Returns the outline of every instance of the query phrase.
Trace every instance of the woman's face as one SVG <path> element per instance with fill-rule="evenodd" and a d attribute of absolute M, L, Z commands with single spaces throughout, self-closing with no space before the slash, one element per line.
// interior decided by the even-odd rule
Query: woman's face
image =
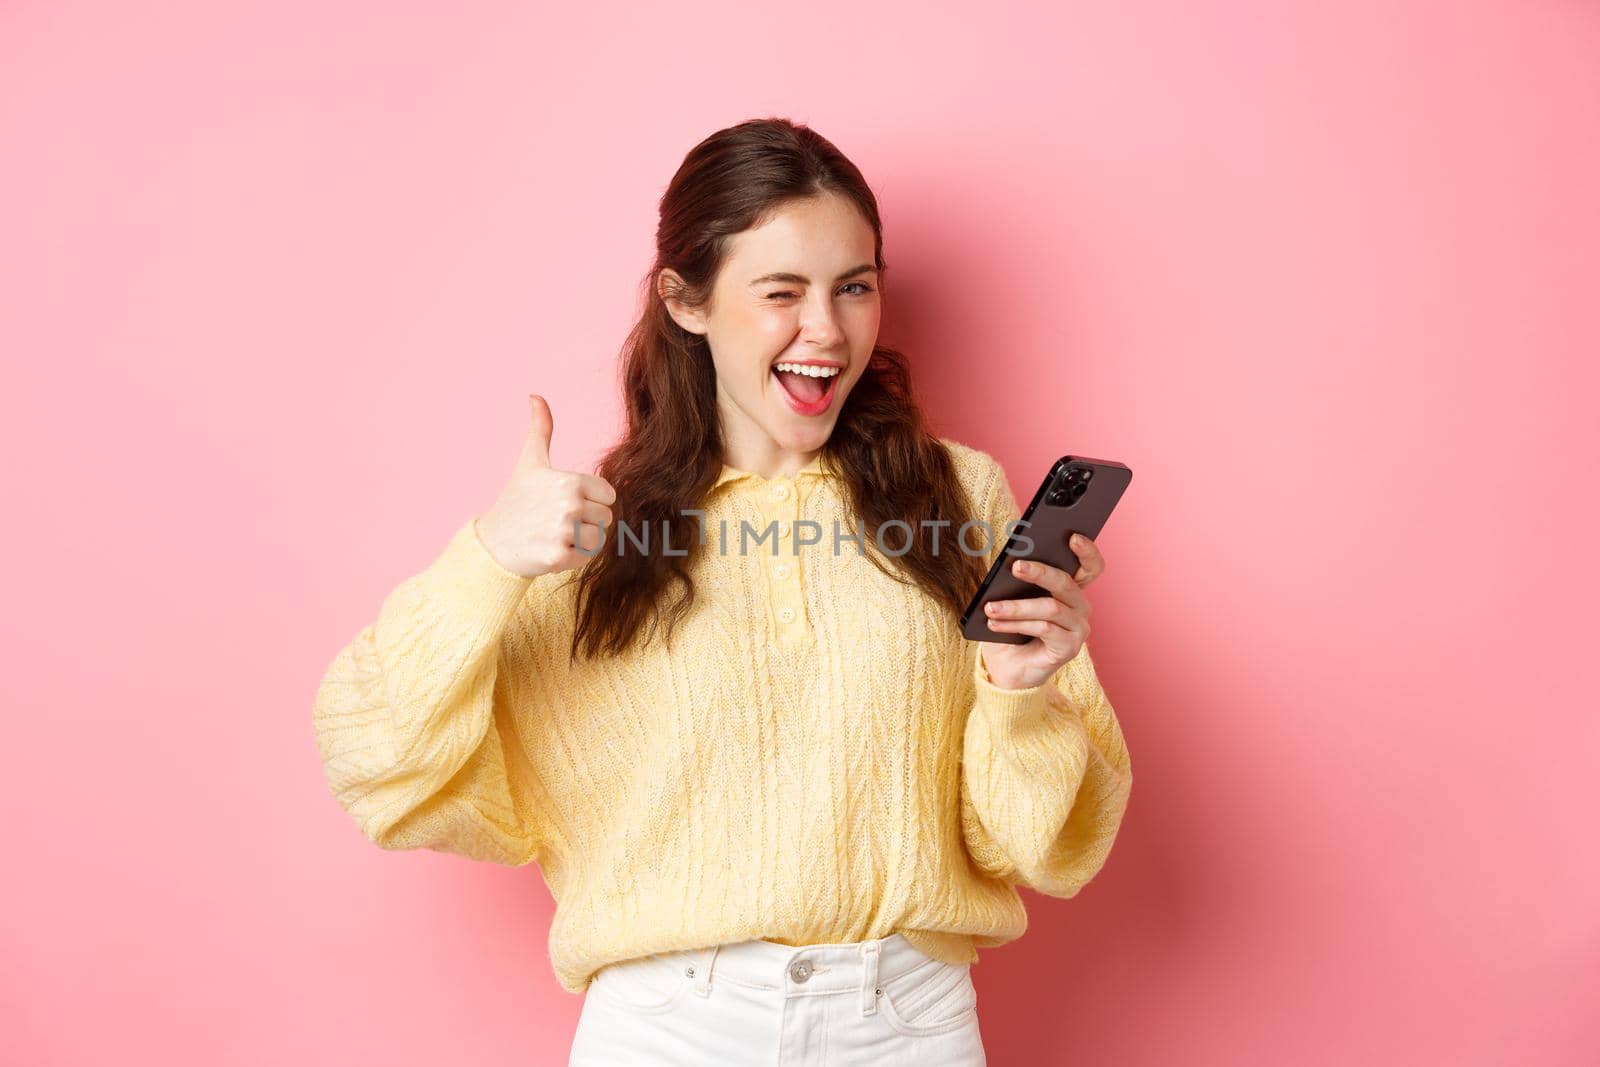
<path fill-rule="evenodd" d="M 850 200 L 831 194 L 788 203 L 763 225 L 735 234 L 706 308 L 697 311 L 667 304 L 675 320 L 686 329 L 706 336 L 714 364 L 724 442 L 731 456 L 750 464 L 771 462 L 779 452 L 813 453 L 826 443 L 847 395 L 864 370 L 877 339 L 881 310 L 880 278 L 874 266 L 875 232 Z M 810 372 L 788 369 L 796 364 L 812 365 Z"/>

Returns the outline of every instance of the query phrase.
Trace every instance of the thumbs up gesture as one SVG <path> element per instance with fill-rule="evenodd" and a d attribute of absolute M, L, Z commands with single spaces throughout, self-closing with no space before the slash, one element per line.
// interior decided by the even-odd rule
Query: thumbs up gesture
<path fill-rule="evenodd" d="M 476 533 L 495 560 L 504 568 L 527 577 L 582 567 L 605 541 L 602 526 L 611 526 L 616 493 L 611 484 L 597 475 L 554 468 L 548 458 L 553 421 L 547 402 L 539 395 L 529 395 L 531 426 L 512 476 L 491 508 L 475 520 Z"/>

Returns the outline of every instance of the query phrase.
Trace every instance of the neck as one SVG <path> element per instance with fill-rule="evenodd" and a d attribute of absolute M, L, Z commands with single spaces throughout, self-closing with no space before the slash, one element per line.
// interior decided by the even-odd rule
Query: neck
<path fill-rule="evenodd" d="M 765 479 L 770 479 L 793 475 L 813 461 L 820 454 L 821 448 L 804 452 L 785 449 L 775 445 L 772 449 L 766 451 L 725 449 L 722 463 L 738 470 L 752 473 Z"/>
<path fill-rule="evenodd" d="M 770 479 L 794 474 L 810 463 L 821 453 L 825 438 L 813 447 L 805 447 L 805 443 L 786 443 L 778 441 L 742 413 L 723 410 L 722 415 L 723 463 L 738 470 L 748 472 Z"/>

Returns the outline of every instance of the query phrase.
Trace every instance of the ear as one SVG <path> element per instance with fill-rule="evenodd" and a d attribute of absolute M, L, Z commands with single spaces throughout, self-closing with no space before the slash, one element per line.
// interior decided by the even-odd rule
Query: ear
<path fill-rule="evenodd" d="M 708 332 L 703 309 L 689 308 L 668 295 L 670 285 L 683 286 L 682 277 L 669 268 L 664 268 L 658 275 L 657 291 L 672 318 L 680 327 L 692 333 L 704 335 Z"/>

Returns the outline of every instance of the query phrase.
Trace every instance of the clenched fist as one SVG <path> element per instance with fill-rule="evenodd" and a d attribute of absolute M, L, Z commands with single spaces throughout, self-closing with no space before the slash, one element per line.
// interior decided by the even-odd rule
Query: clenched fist
<path fill-rule="evenodd" d="M 476 533 L 494 558 L 503 568 L 528 578 L 583 566 L 604 542 L 602 526 L 609 527 L 613 521 L 611 506 L 617 498 L 611 483 L 596 475 L 553 468 L 548 457 L 553 421 L 546 401 L 540 395 L 530 395 L 531 428 L 511 478 L 491 508 L 475 520 Z"/>

